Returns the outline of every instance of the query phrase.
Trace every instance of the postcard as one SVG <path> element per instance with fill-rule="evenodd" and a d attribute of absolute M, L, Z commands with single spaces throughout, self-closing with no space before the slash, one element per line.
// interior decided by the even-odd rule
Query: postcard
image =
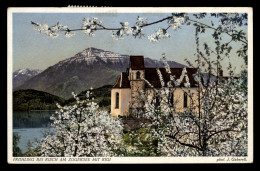
<path fill-rule="evenodd" d="M 15 164 L 72 164 L 89 164 L 166 163 L 253 163 L 253 19 L 252 8 L 248 7 L 233 8 L 229 7 L 195 7 L 191 8 L 177 7 L 122 8 L 106 7 L 78 7 L 70 6 L 61 8 L 17 8 L 11 7 L 7 9 L 8 17 L 8 124 L 8 164 Z"/>

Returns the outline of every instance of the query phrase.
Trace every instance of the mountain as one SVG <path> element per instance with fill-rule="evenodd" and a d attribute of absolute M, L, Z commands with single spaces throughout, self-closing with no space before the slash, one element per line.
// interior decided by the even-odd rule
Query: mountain
<path fill-rule="evenodd" d="M 80 92 L 90 88 L 91 87 L 95 88 L 100 87 L 104 85 L 113 85 L 121 72 L 126 70 L 129 65 L 129 55 L 124 55 L 91 47 L 78 53 L 74 56 L 67 59 L 61 61 L 54 65 L 49 67 L 45 70 L 37 75 L 24 82 L 25 83 L 15 89 L 33 89 L 47 92 L 67 99 L 72 97 L 71 92 L 79 93 Z M 145 58 L 145 67 L 163 67 L 163 61 L 154 60 L 149 58 Z M 169 63 L 170 67 L 184 67 L 184 65 L 171 61 Z"/>
<path fill-rule="evenodd" d="M 163 68 L 164 66 L 163 62 L 155 59 L 148 58 L 144 58 L 145 67 L 149 68 L 147 67 L 151 67 L 150 68 L 156 67 Z M 167 61 L 168 65 L 172 68 L 179 68 L 188 67 L 184 65 L 176 62 L 174 61 Z"/>
<path fill-rule="evenodd" d="M 41 72 L 41 70 L 34 69 L 30 69 L 26 68 L 27 69 L 19 69 L 14 72 L 13 73 L 13 87 L 15 88 L 21 85 L 26 81 L 35 76 Z"/>
<path fill-rule="evenodd" d="M 50 110 L 57 109 L 56 103 L 58 103 L 62 105 L 64 104 L 65 100 L 57 96 L 44 92 L 31 89 L 26 89 L 28 90 L 18 90 L 13 92 L 13 110 L 17 111 L 34 110 Z"/>

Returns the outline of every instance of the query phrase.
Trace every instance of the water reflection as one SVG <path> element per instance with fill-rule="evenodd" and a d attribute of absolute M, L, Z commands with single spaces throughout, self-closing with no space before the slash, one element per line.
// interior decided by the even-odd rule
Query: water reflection
<path fill-rule="evenodd" d="M 20 137 L 20 139 L 17 145 L 21 150 L 23 154 L 29 150 L 28 146 L 28 142 L 33 142 L 37 140 L 40 141 L 43 137 L 44 139 L 44 134 L 46 134 L 46 132 L 51 132 L 51 133 L 55 131 L 55 129 L 53 128 L 25 128 L 21 129 L 13 129 L 13 133 L 15 133 L 19 135 Z"/>
<path fill-rule="evenodd" d="M 18 143 L 18 147 L 21 149 L 22 153 L 24 153 L 29 150 L 27 146 L 28 142 L 34 142 L 37 138 L 37 140 L 41 140 L 45 131 L 49 131 L 53 132 L 55 129 L 50 126 L 51 120 L 50 121 L 50 116 L 56 112 L 54 111 L 29 111 L 31 112 L 23 111 L 13 111 L 13 133 L 17 133 L 20 137 L 20 139 Z"/>
<path fill-rule="evenodd" d="M 13 128 L 41 128 L 50 127 L 50 116 L 56 111 L 29 111 L 31 112 L 23 111 L 14 111 L 13 114 Z"/>

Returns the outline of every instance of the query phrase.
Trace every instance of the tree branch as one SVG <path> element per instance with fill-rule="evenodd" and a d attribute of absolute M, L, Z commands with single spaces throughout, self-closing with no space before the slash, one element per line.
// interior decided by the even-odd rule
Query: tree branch
<path fill-rule="evenodd" d="M 176 136 L 179 132 L 180 131 L 176 132 L 173 136 L 171 135 L 166 135 L 166 137 L 168 137 L 174 140 L 180 144 L 184 146 L 188 146 L 189 147 L 194 148 L 200 151 L 203 151 L 203 149 L 195 145 L 182 142 L 177 139 Z"/>
<path fill-rule="evenodd" d="M 220 133 L 225 132 L 238 132 L 238 131 L 230 129 L 226 129 L 222 130 L 215 132 L 207 137 L 206 140 L 207 141 L 213 136 Z"/>
<path fill-rule="evenodd" d="M 188 20 L 193 22 L 196 23 L 200 24 L 201 25 L 214 30 L 217 31 L 217 29 L 211 26 L 205 24 L 198 21 L 192 20 L 193 19 L 188 19 Z M 246 44 L 247 44 L 249 43 L 245 40 L 237 40 L 242 42 Z M 225 33 L 231 37 L 233 38 L 233 35 L 227 32 L 223 32 Z"/>
<path fill-rule="evenodd" d="M 145 27 L 159 23 L 164 22 L 162 21 L 168 20 L 173 18 L 173 16 L 170 16 L 166 17 L 162 19 L 149 23 L 144 24 L 139 26 L 140 27 Z M 190 21 L 198 24 L 207 28 L 214 29 L 212 30 L 217 30 L 217 29 L 213 27 L 208 25 L 192 19 L 188 18 L 187 21 Z M 101 28 L 92 29 L 95 30 L 109 30 L 113 31 L 115 30 L 119 30 L 122 28 L 108 28 L 100 24 L 95 24 Z M 86 29 L 62 29 L 59 31 L 66 31 L 68 32 L 79 31 L 88 30 Z M 248 44 L 247 40 L 243 40 L 239 39 L 237 40 L 240 41 L 246 44 Z M 233 35 L 227 32 L 223 32 L 225 33 L 231 37 L 232 37 L 232 41 L 233 39 Z M 31 20 L 31 24 L 38 26 L 39 26 L 38 24 L 32 21 Z M 137 27 L 135 26 L 130 27 L 133 29 L 134 29 Z M 169 25 L 166 30 L 167 30 L 171 27 Z"/>

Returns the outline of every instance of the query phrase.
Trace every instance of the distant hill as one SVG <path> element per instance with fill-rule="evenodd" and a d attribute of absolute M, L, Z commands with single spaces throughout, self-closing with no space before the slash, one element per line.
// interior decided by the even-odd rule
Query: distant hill
<path fill-rule="evenodd" d="M 71 92 L 79 93 L 91 87 L 96 88 L 100 87 L 104 85 L 113 85 L 118 77 L 123 70 L 124 72 L 128 66 L 129 68 L 129 55 L 124 55 L 91 47 L 86 49 L 72 57 L 59 62 L 55 65 L 51 66 L 37 75 L 29 79 L 15 89 L 15 90 L 24 89 L 33 89 L 50 93 L 66 99 L 69 99 L 71 96 Z M 149 58 L 145 58 L 145 67 L 163 67 L 163 61 L 154 60 Z M 173 61 L 168 61 L 170 67 L 175 68 L 182 68 L 185 66 Z"/>
<path fill-rule="evenodd" d="M 28 89 L 24 90 L 18 90 L 13 92 L 13 110 L 17 111 L 36 110 L 53 110 L 57 109 L 56 103 L 58 103 L 62 105 L 62 106 L 67 105 L 71 105 L 75 103 L 76 101 L 72 96 L 67 100 L 64 99 L 60 97 L 41 91 L 31 89 Z M 93 96 L 95 100 L 99 105 L 101 107 L 109 107 L 111 102 L 110 101 L 110 97 L 112 85 L 107 85 L 91 90 L 92 94 L 91 97 Z M 85 90 L 78 94 L 78 97 L 82 100 L 86 100 L 86 93 L 90 90 Z"/>
<path fill-rule="evenodd" d="M 92 96 L 95 98 L 106 97 L 110 97 L 111 95 L 111 88 L 114 86 L 110 85 L 104 85 L 104 86 L 94 89 L 91 91 L 90 90 L 90 89 L 83 91 L 80 93 L 76 95 L 81 99 L 79 100 L 84 100 L 86 99 L 86 95 L 87 91 L 88 91 L 93 92 L 92 93 L 91 97 Z M 76 100 L 72 97 L 67 100 L 66 99 L 66 103 L 74 102 Z"/>
<path fill-rule="evenodd" d="M 90 92 L 92 92 L 91 97 L 94 97 L 94 101 L 98 103 L 99 107 L 103 107 L 107 109 L 104 109 L 110 111 L 111 99 L 111 91 L 112 85 L 104 85 L 104 86 L 94 89 Z M 84 91 L 83 91 L 76 96 L 78 96 L 80 100 L 86 100 L 86 95 L 87 91 L 91 91 L 89 89 Z M 65 101 L 66 106 L 67 105 L 70 105 L 76 102 L 76 100 L 72 97 Z"/>
<path fill-rule="evenodd" d="M 57 109 L 56 103 L 63 105 L 65 101 L 64 99 L 57 96 L 53 95 L 49 93 L 44 92 L 31 89 L 26 89 L 28 90 L 22 90 L 14 91 L 13 94 L 13 110 L 16 111 L 36 110 L 52 110 Z"/>

